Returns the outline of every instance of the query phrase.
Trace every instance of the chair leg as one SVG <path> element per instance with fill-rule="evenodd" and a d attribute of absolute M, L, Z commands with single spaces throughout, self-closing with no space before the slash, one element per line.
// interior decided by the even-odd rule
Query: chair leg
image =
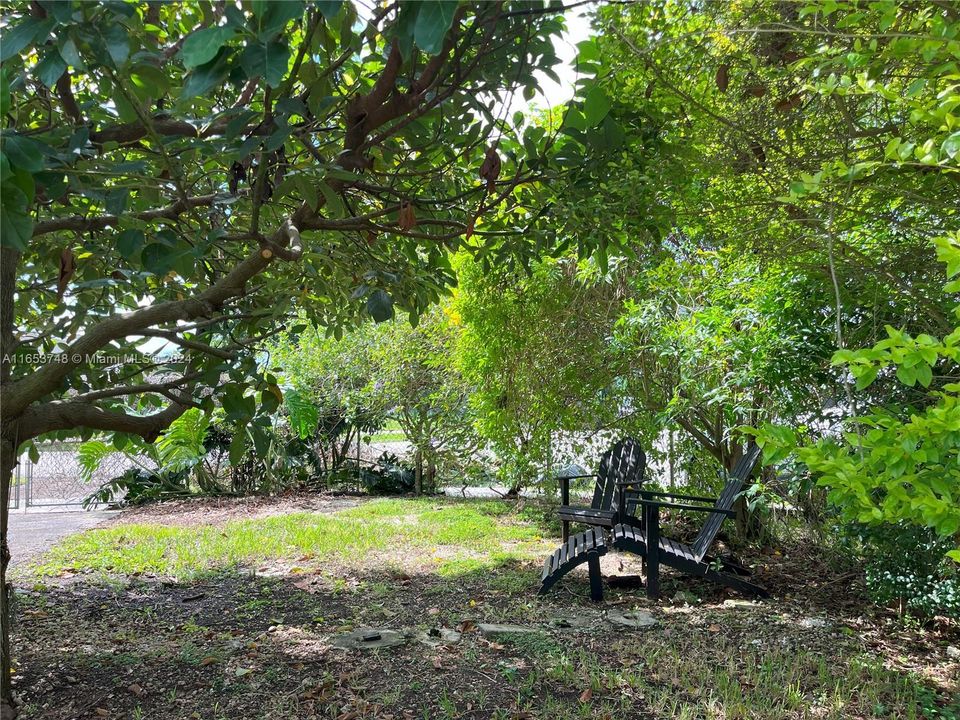
<path fill-rule="evenodd" d="M 647 598 L 654 600 L 659 597 L 659 567 L 660 563 L 659 552 L 659 508 L 655 506 L 647 506 L 646 529 L 647 588 Z"/>
<path fill-rule="evenodd" d="M 603 595 L 602 578 L 600 568 L 599 555 L 594 551 L 588 551 L 588 566 L 590 582 L 591 599 L 595 602 L 599 602 L 603 600 Z"/>

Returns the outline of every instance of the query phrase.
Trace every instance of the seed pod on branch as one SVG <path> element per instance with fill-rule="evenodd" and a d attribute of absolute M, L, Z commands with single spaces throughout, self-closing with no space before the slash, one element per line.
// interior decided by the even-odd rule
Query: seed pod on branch
<path fill-rule="evenodd" d="M 487 192 L 492 193 L 501 170 L 501 160 L 494 145 L 489 148 L 486 153 L 485 158 L 480 170 L 480 177 L 487 181 Z"/>
<path fill-rule="evenodd" d="M 410 201 L 406 200 L 401 202 L 398 217 L 398 225 L 402 230 L 407 231 L 416 226 L 417 222 L 413 205 Z"/>
<path fill-rule="evenodd" d="M 57 301 L 61 300 L 63 296 L 68 283 L 74 274 L 76 269 L 75 259 L 70 247 L 62 249 L 60 257 L 59 266 Z"/>
<path fill-rule="evenodd" d="M 722 92 L 726 92 L 729 84 L 729 65 L 723 64 L 718 67 L 716 72 L 715 81 L 718 89 Z"/>
<path fill-rule="evenodd" d="M 232 165 L 230 171 L 231 174 L 229 182 L 229 188 L 232 195 L 236 195 L 240 181 L 247 181 L 247 175 L 245 167 L 240 163 L 235 161 Z"/>

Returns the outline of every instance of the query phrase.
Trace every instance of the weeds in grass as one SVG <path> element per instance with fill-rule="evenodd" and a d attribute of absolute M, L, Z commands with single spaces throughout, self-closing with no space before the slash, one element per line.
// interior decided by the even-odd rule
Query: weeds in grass
<path fill-rule="evenodd" d="M 498 567 L 521 558 L 520 554 L 501 551 L 502 542 L 535 542 L 543 536 L 529 512 L 514 513 L 507 504 L 495 502 L 452 502 L 433 499 L 380 499 L 333 514 L 301 513 L 229 522 L 222 526 L 183 527 L 136 524 L 97 529 L 74 536 L 49 551 L 29 572 L 38 577 L 57 575 L 68 570 L 97 573 L 106 577 L 156 574 L 189 582 L 217 569 L 293 560 L 316 565 L 332 559 L 355 562 L 380 551 L 404 548 L 421 555 L 441 547 L 453 546 L 473 554 L 453 561 L 441 561 L 441 574 L 457 574 L 487 567 Z"/>

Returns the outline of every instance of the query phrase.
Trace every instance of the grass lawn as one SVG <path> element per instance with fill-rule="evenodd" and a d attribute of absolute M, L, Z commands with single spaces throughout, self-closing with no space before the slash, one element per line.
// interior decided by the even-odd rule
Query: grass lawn
<path fill-rule="evenodd" d="M 863 604 L 856 575 L 816 553 L 783 546 L 779 555 L 749 557 L 774 600 L 747 604 L 722 589 L 665 573 L 663 602 L 648 604 L 641 589 L 610 589 L 601 607 L 589 603 L 585 575 L 572 574 L 546 599 L 536 596 L 542 557 L 557 543 L 558 529 L 539 506 L 491 501 L 339 499 L 323 507 L 260 504 L 161 506 L 126 513 L 109 526 L 71 537 L 16 575 L 14 645 L 17 687 L 25 704 L 24 718 L 382 718 L 770 718 L 957 718 L 958 664 L 944 653 L 957 627 L 911 627 Z M 443 627 L 462 631 L 459 643 L 435 646 L 416 641 L 376 651 L 346 651 L 330 645 L 334 635 L 369 626 L 414 632 Z M 613 627 L 603 613 L 634 608 L 650 610 L 660 623 L 648 631 Z M 537 632 L 490 639 L 476 631 L 481 622 L 517 623 Z M 631 558 L 604 557 L 606 575 L 636 569 Z M 585 626 L 561 630 L 548 621 L 572 616 Z"/>

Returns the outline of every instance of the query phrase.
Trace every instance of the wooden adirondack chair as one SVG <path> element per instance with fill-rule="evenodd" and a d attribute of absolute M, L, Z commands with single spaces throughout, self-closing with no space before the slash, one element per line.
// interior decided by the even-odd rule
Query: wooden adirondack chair
<path fill-rule="evenodd" d="M 625 438 L 614 445 L 602 456 L 598 473 L 587 475 L 560 476 L 562 505 L 557 511 L 563 526 L 562 534 L 563 544 L 548 559 L 544 568 L 540 593 L 544 593 L 564 575 L 578 565 L 588 562 L 592 599 L 602 600 L 602 582 L 598 557 L 605 552 L 604 529 L 608 531 L 624 519 L 635 514 L 647 459 L 638 442 L 631 438 Z M 591 507 L 570 506 L 570 480 L 586 477 L 597 477 Z M 590 529 L 571 536 L 569 529 L 571 522 L 589 525 Z"/>
<path fill-rule="evenodd" d="M 646 559 L 647 597 L 654 598 L 659 597 L 659 569 L 661 564 L 673 567 L 687 574 L 703 577 L 750 595 L 768 597 L 767 592 L 761 587 L 745 580 L 740 574 L 747 572 L 744 568 L 712 558 L 707 554 L 724 520 L 735 515 L 732 506 L 756 467 L 762 450 L 752 444 L 731 472 L 719 498 L 711 498 L 641 490 L 638 504 L 642 510 L 642 519 L 632 518 L 613 527 L 611 544 L 615 549 L 639 554 Z M 659 515 L 661 508 L 709 513 L 696 539 L 689 545 L 660 535 Z"/>
<path fill-rule="evenodd" d="M 637 492 L 642 484 L 646 461 L 645 454 L 637 440 L 626 438 L 615 444 L 601 456 L 598 474 L 574 475 L 562 475 L 558 477 L 561 487 L 561 505 L 556 512 L 563 525 L 562 536 L 564 543 L 570 539 L 569 527 L 571 523 L 580 523 L 592 526 L 611 528 L 618 523 L 623 516 L 634 514 L 639 496 Z M 570 480 L 597 477 L 590 507 L 570 506 Z"/>

